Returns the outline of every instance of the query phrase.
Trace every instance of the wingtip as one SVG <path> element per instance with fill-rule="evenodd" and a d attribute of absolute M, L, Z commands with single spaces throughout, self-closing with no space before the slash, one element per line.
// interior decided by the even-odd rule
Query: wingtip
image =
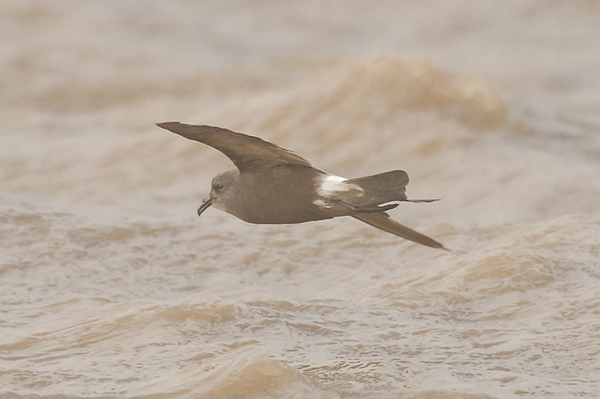
<path fill-rule="evenodd" d="M 169 130 L 169 127 L 175 125 L 180 125 L 180 122 L 174 121 L 170 121 L 172 122 L 166 122 L 156 123 L 157 126 L 162 128 L 165 129 Z"/>
<path fill-rule="evenodd" d="M 417 240 L 411 240 L 413 241 L 431 248 L 444 250 L 445 251 L 451 252 L 451 250 L 447 248 L 442 244 L 436 240 L 433 239 L 427 236 L 424 236 Z"/>
<path fill-rule="evenodd" d="M 405 239 L 409 240 L 422 245 L 437 249 L 442 249 L 448 251 L 442 244 L 435 240 L 418 232 L 391 219 L 387 213 L 383 212 L 370 212 L 368 213 L 356 213 L 351 215 L 351 216 L 372 226 Z"/>
<path fill-rule="evenodd" d="M 433 246 L 433 248 L 440 249 L 448 252 L 452 252 L 452 250 L 446 247 L 442 244 L 436 241 L 439 246 Z"/>

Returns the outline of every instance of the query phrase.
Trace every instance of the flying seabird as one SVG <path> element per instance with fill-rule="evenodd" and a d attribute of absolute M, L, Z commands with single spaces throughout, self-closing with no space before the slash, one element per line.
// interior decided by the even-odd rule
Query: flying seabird
<path fill-rule="evenodd" d="M 209 198 L 205 199 L 197 211 L 199 216 L 211 206 L 233 215 L 247 222 L 257 224 L 289 224 L 328 219 L 341 216 L 351 216 L 372 226 L 401 237 L 429 247 L 446 249 L 441 243 L 391 219 L 387 211 L 396 207 L 402 202 L 431 202 L 437 200 L 409 200 L 405 192 L 409 179 L 406 171 L 396 170 L 360 178 L 348 179 L 316 169 L 306 160 L 290 151 L 256 137 L 213 126 L 183 124 L 178 122 L 164 122 L 156 125 L 172 132 L 215 148 L 229 158 L 237 168 L 218 175 L 213 179 Z"/>

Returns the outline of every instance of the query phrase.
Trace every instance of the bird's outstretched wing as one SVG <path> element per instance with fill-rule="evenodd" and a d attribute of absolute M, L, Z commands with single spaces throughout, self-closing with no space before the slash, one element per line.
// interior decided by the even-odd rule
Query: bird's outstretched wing
<path fill-rule="evenodd" d="M 160 127 L 189 139 L 203 143 L 220 151 L 230 159 L 240 171 L 265 168 L 282 165 L 312 166 L 308 161 L 290 151 L 256 137 L 231 131 L 223 128 L 201 125 L 193 125 L 176 122 L 167 122 L 156 124 Z"/>
<path fill-rule="evenodd" d="M 388 213 L 382 212 L 371 212 L 369 213 L 356 213 L 351 215 L 351 216 L 372 226 L 414 242 L 430 247 L 437 248 L 446 249 L 442 244 L 429 237 L 422 234 L 408 227 L 398 223 L 389 217 Z"/>

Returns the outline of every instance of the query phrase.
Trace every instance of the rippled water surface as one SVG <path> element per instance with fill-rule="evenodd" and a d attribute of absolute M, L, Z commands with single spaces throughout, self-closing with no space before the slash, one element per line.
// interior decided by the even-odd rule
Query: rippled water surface
<path fill-rule="evenodd" d="M 3 126 L 0 138 L 0 398 L 419 398 L 597 398 L 600 391 L 600 55 L 600 7 L 594 1 L 403 1 L 263 2 L 249 1 L 128 1 L 79 2 L 63 0 L 6 2 L 0 5 L 0 117 Z M 410 174 L 409 198 L 442 198 L 434 204 L 405 204 L 390 212 L 393 218 L 443 242 L 450 252 L 420 246 L 347 218 L 296 225 L 250 225 L 211 207 L 199 220 L 195 211 L 209 190 L 211 177 L 233 166 L 221 153 L 158 128 L 153 123 L 173 120 L 221 126 L 258 136 L 295 151 L 321 169 L 351 178 L 399 169 Z"/>

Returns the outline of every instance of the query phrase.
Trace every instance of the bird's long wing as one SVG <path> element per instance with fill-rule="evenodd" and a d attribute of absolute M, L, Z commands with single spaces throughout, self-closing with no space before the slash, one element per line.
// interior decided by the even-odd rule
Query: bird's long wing
<path fill-rule="evenodd" d="M 201 125 L 192 125 L 175 122 L 166 122 L 156 124 L 160 127 L 189 139 L 203 143 L 218 150 L 227 156 L 237 167 L 241 171 L 284 165 L 312 166 L 308 161 L 290 151 L 263 140 L 257 137 L 234 132 L 223 128 Z"/>
<path fill-rule="evenodd" d="M 408 227 L 398 223 L 389 217 L 388 213 L 382 212 L 371 212 L 369 213 L 356 213 L 351 215 L 351 216 L 372 226 L 414 242 L 430 247 L 437 248 L 446 249 L 442 244 Z"/>

